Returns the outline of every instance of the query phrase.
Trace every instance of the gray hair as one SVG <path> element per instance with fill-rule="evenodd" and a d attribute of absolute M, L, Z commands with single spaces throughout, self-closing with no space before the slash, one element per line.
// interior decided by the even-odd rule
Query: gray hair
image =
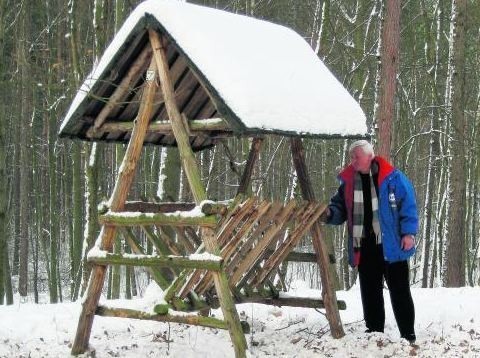
<path fill-rule="evenodd" d="M 373 146 L 371 143 L 366 140 L 358 140 L 354 142 L 349 146 L 349 153 L 351 154 L 355 148 L 359 147 L 362 148 L 363 152 L 366 154 L 371 154 L 372 156 L 374 155 L 374 151 Z"/>

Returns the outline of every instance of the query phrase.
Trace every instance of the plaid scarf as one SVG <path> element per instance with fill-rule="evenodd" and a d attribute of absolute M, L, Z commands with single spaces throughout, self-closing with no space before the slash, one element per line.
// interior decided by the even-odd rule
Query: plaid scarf
<path fill-rule="evenodd" d="M 361 246 L 361 241 L 366 235 L 364 232 L 364 206 L 362 181 L 360 173 L 356 172 L 354 178 L 354 191 L 353 214 L 353 243 L 354 251 L 359 251 Z M 373 179 L 374 175 L 378 174 L 378 165 L 376 162 L 372 162 L 370 173 L 370 185 L 372 209 L 372 225 L 376 238 L 376 243 L 378 244 L 382 243 L 378 214 L 378 199 Z"/>

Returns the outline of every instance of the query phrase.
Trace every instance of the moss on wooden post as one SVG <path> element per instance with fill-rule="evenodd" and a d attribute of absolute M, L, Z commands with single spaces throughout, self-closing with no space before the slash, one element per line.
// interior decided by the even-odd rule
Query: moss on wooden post
<path fill-rule="evenodd" d="M 220 329 L 228 329 L 226 322 L 212 317 L 206 317 L 198 315 L 183 315 L 161 314 L 153 314 L 146 312 L 122 308 L 112 308 L 104 306 L 98 306 L 95 312 L 95 314 L 106 317 L 118 317 L 145 320 L 152 320 L 162 322 L 171 322 L 202 326 Z"/>
<path fill-rule="evenodd" d="M 98 265 L 107 265 L 111 264 L 135 266 L 156 267 L 176 267 L 193 269 L 198 268 L 216 271 L 220 270 L 222 267 L 223 260 L 192 259 L 188 257 L 176 256 L 163 256 L 141 255 L 133 255 L 129 256 L 122 254 L 106 253 L 101 256 L 89 256 L 88 262 L 94 263 Z"/>
<path fill-rule="evenodd" d="M 180 214 L 146 213 L 139 213 L 111 212 L 111 211 L 99 216 L 99 222 L 104 225 L 121 226 L 136 226 L 153 225 L 188 226 L 198 226 L 215 227 L 217 224 L 217 220 L 215 216 L 185 216 L 179 213 Z"/>
<path fill-rule="evenodd" d="M 164 47 L 160 38 L 157 32 L 153 30 L 149 30 L 149 36 L 161 82 L 162 91 L 168 116 L 172 124 L 172 129 L 177 142 L 183 167 L 186 173 L 189 184 L 196 203 L 199 204 L 206 199 L 206 192 L 201 180 L 199 169 L 189 142 L 187 131 L 176 103 L 172 82 L 170 78 L 169 69 Z M 226 274 L 222 271 L 214 274 L 214 279 L 216 290 L 220 300 L 225 320 L 228 323 L 230 336 L 234 347 L 236 357 L 246 357 L 246 350 L 247 346 L 238 315 L 231 294 Z M 219 249 L 213 229 L 205 227 L 201 229 L 203 241 L 208 252 L 215 254 L 219 254 Z"/>
<path fill-rule="evenodd" d="M 125 202 L 135 173 L 136 165 L 140 156 L 147 129 L 152 113 L 154 96 L 156 91 L 155 76 L 155 67 L 152 62 L 149 72 L 154 74 L 146 83 L 140 108 L 136 119 L 136 123 L 121 166 L 110 201 L 110 207 L 112 211 L 122 211 Z M 74 342 L 72 346 L 71 354 L 76 355 L 85 352 L 88 348 L 89 339 L 93 322 L 95 309 L 97 308 L 104 282 L 106 266 L 95 266 L 92 271 L 82 307 Z M 116 228 L 111 226 L 104 226 L 99 235 L 102 250 L 111 251 L 116 231 Z"/>

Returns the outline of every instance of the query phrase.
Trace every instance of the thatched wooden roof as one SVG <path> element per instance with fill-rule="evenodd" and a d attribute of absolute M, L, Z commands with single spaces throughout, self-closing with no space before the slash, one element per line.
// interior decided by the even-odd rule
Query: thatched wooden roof
<path fill-rule="evenodd" d="M 366 134 L 365 116 L 358 104 L 335 78 L 300 36 L 287 28 L 267 22 L 204 7 L 173 1 L 150 0 L 143 3 L 133 12 L 107 49 L 98 65 L 87 78 L 75 98 L 61 126 L 60 136 L 88 140 L 126 142 L 130 137 L 133 121 L 138 113 L 143 85 L 152 55 L 147 28 L 155 29 L 167 44 L 167 55 L 178 107 L 189 123 L 192 148 L 196 151 L 213 145 L 218 138 L 234 135 L 249 136 L 265 133 L 322 137 L 360 137 Z M 150 128 L 145 143 L 162 145 L 175 145 L 175 139 L 170 127 L 161 92 L 157 92 Z"/>

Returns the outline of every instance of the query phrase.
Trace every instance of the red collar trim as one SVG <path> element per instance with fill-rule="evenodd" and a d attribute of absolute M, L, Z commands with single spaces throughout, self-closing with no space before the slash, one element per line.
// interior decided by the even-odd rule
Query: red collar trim
<path fill-rule="evenodd" d="M 379 156 L 375 156 L 373 160 L 377 162 L 379 167 L 378 184 L 379 186 L 383 182 L 386 177 L 394 171 L 395 167 L 385 159 Z M 352 180 L 355 173 L 353 166 L 351 164 L 346 167 L 339 173 L 339 177 L 344 181 Z"/>

